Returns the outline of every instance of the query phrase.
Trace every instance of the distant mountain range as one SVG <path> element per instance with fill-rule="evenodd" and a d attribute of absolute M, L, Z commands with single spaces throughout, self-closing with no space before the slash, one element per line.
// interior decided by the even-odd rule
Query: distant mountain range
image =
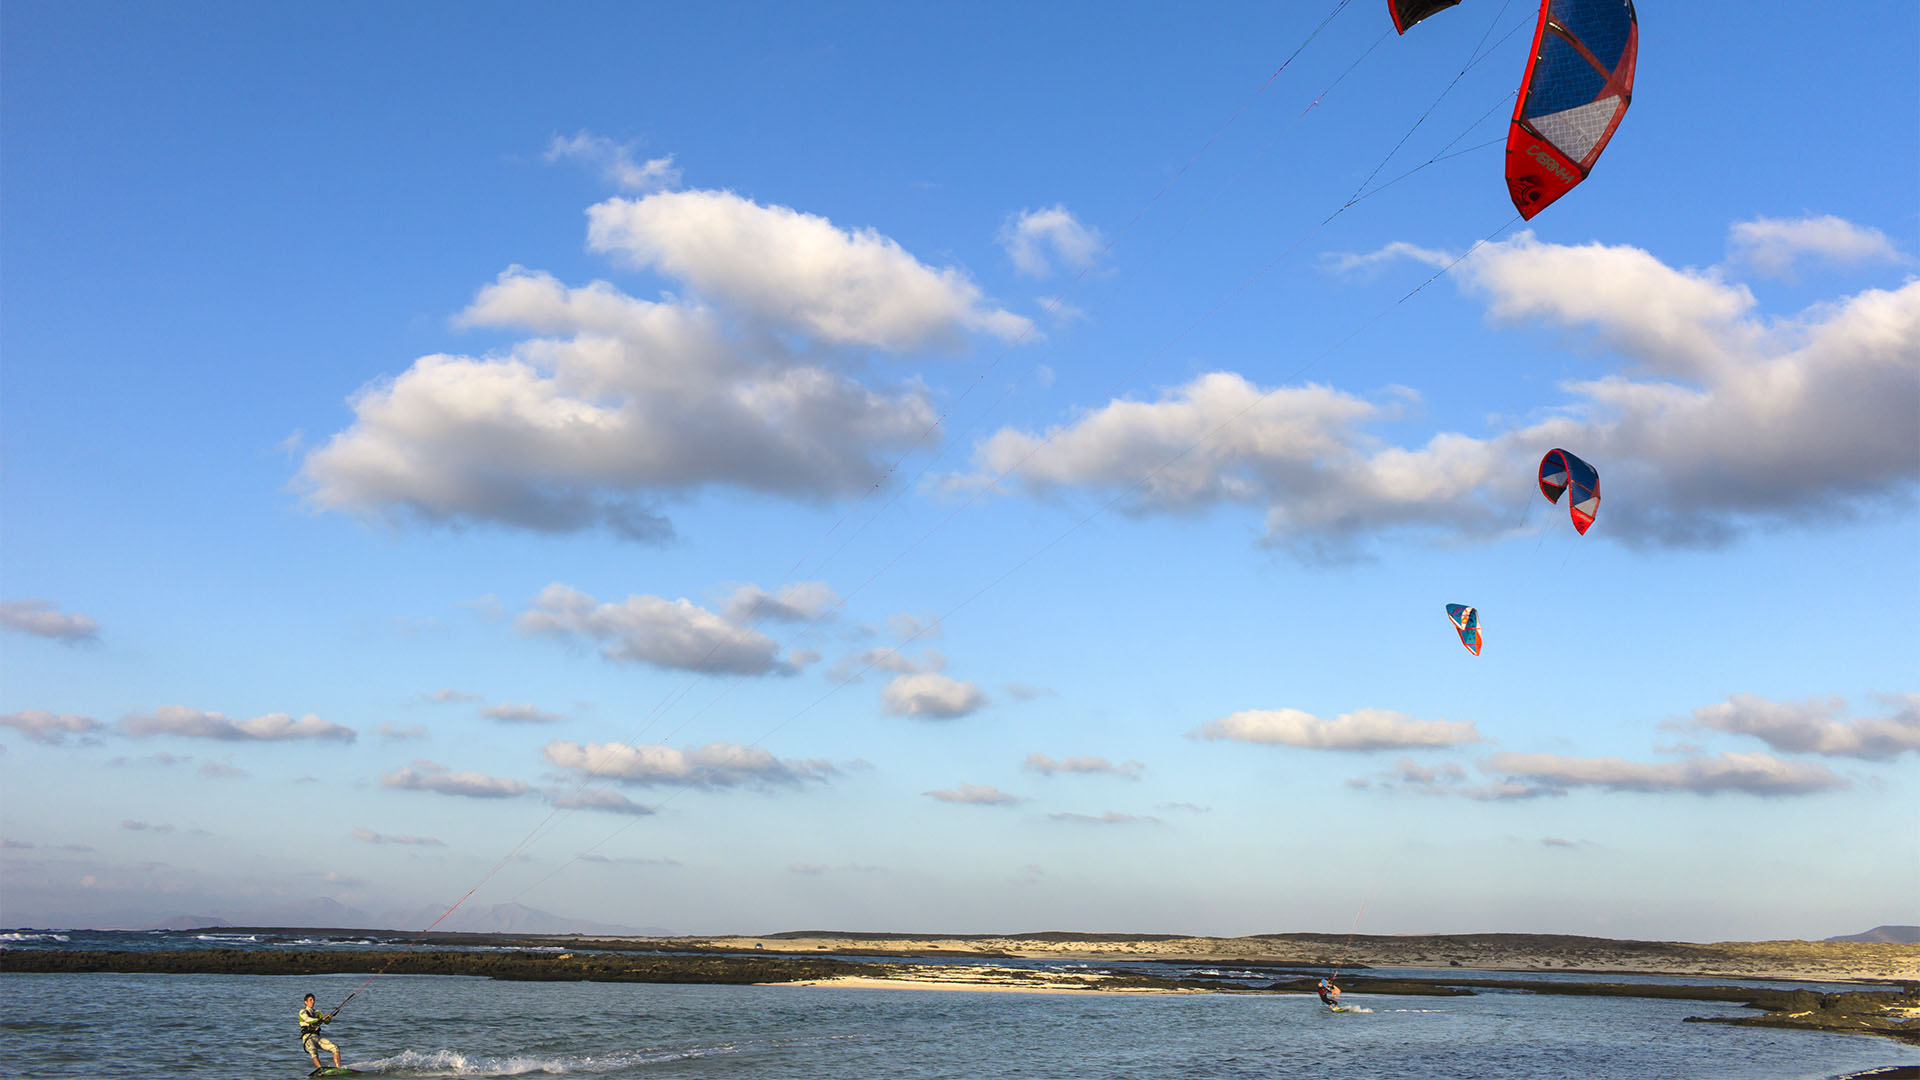
<path fill-rule="evenodd" d="M 1831 942 L 1856 942 L 1906 944 L 1920 944 L 1920 926 L 1908 925 L 1881 925 L 1862 933 L 1826 938 Z"/>
<path fill-rule="evenodd" d="M 395 909 L 374 913 L 343 904 L 329 897 L 309 901 L 245 911 L 226 911 L 215 914 L 184 914 L 170 918 L 150 928 L 174 930 L 239 926 L 262 927 L 392 930 L 403 931 L 424 929 L 445 914 L 445 907 L 434 905 L 411 909 Z M 672 936 L 672 931 L 657 927 L 631 927 L 557 915 L 513 902 L 485 907 L 463 907 L 434 927 L 435 931 L 473 933 L 580 934 L 620 936 Z"/>

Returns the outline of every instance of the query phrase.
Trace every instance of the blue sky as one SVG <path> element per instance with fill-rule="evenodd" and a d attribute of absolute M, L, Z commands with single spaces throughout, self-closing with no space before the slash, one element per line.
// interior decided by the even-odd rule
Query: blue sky
<path fill-rule="evenodd" d="M 1250 932 L 1347 928 L 1387 932 L 1510 930 L 1694 939 L 1821 936 L 1920 919 L 1916 478 L 1920 478 L 1920 157 L 1913 5 L 1752 3 L 1734 21 L 1693 5 L 1644 5 L 1633 107 L 1588 181 L 1522 226 L 1501 181 L 1501 148 L 1533 21 L 1528 6 L 1467 2 L 1398 37 L 1371 0 L 1349 4 L 918 9 L 878 4 L 564 8 L 10 4 L 0 16 L 0 623 L 5 923 L 142 925 L 187 912 L 263 918 L 323 896 L 373 914 L 512 900 L 577 918 L 698 933 L 804 928 Z M 1604 505 L 1585 537 L 1534 486 L 1539 455 L 1560 444 L 1600 469 Z M 1450 601 L 1479 607 L 1488 645 L 1469 657 L 1445 619 Z"/>

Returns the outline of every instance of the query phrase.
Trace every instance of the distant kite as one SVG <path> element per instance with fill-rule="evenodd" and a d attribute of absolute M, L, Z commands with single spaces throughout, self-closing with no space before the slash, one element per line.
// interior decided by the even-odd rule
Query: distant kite
<path fill-rule="evenodd" d="M 1478 621 L 1477 609 L 1471 606 L 1458 604 L 1448 604 L 1446 608 L 1448 615 L 1459 635 L 1462 645 L 1477 657 L 1481 653 L 1482 639 Z"/>
<path fill-rule="evenodd" d="M 1586 178 L 1624 116 L 1631 100 L 1637 55 L 1637 18 L 1631 0 L 1542 0 L 1533 45 L 1510 126 L 1506 155 L 1506 178 L 1512 200 L 1522 217 L 1529 220 Z M 1388 0 L 1389 13 L 1399 33 L 1460 0 Z"/>
<path fill-rule="evenodd" d="M 1594 522 L 1600 500 L 1600 488 L 1597 471 L 1585 461 L 1563 449 L 1556 448 L 1548 452 L 1540 462 L 1539 483 L 1542 494 L 1556 505 L 1561 494 L 1570 490 L 1569 507 L 1572 523 L 1582 536 Z"/>

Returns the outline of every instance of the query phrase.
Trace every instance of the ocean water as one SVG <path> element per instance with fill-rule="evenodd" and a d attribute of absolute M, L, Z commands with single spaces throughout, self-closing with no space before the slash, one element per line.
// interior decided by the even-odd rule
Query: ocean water
<path fill-rule="evenodd" d="M 1447 999 L 1348 995 L 1349 1003 L 1371 1011 L 1334 1015 L 1302 995 L 1023 994 L 812 987 L 500 982 L 468 977 L 386 976 L 359 994 L 329 1029 L 347 1064 L 384 1077 L 816 1078 L 964 1078 L 968 1080 L 1325 1077 L 1710 1080 L 1812 1080 L 1879 1066 L 1920 1063 L 1920 1049 L 1879 1038 L 1682 1023 L 1688 1015 L 1731 1015 L 1739 1010 L 1711 1003 L 1487 993 Z M 309 1071 L 293 1019 L 308 990 L 328 1007 L 344 998 L 365 976 L 260 977 L 222 975 L 0 974 L 0 1075 L 39 1078 L 197 1077 L 294 1079 Z"/>

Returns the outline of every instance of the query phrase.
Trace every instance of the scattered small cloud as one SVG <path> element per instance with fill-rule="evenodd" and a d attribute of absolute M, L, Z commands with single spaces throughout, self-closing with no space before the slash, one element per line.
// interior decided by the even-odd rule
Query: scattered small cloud
<path fill-rule="evenodd" d="M 1359 709 L 1328 721 L 1292 707 L 1275 710 L 1245 710 L 1205 724 L 1189 733 L 1189 737 L 1343 751 L 1452 747 L 1483 741 L 1471 721 L 1420 721 L 1388 709 Z"/>
<path fill-rule="evenodd" d="M 1098 815 L 1092 815 L 1069 812 L 1055 812 L 1048 815 L 1050 820 L 1070 823 L 1104 825 L 1158 824 L 1160 819 L 1151 816 L 1133 815 L 1110 810 Z"/>
<path fill-rule="evenodd" d="M 1181 802 L 1168 802 L 1156 804 L 1155 809 L 1166 811 L 1173 811 L 1194 813 L 1198 814 L 1211 812 L 1211 807 L 1185 801 Z"/>
<path fill-rule="evenodd" d="M 1847 787 L 1849 782 L 1820 764 L 1786 761 L 1764 753 L 1727 753 L 1662 763 L 1635 762 L 1615 757 L 1582 757 L 1529 753 L 1500 753 L 1489 756 L 1480 766 L 1488 773 L 1505 776 L 1512 781 L 1557 790 L 1588 787 L 1617 792 L 1715 795 L 1729 792 L 1759 796 L 1790 796 L 1815 794 Z"/>
<path fill-rule="evenodd" d="M 504 703 L 499 705 L 487 707 L 480 710 L 482 716 L 499 722 L 515 724 L 550 724 L 566 719 L 564 714 L 548 711 L 528 703 Z"/>
<path fill-rule="evenodd" d="M 641 160 L 637 155 L 636 144 L 618 141 L 582 130 L 571 137 L 553 136 L 543 158 L 548 164 L 568 159 L 595 171 L 604 180 L 624 191 L 639 192 L 670 188 L 680 181 L 680 170 L 674 166 L 672 155 Z"/>
<path fill-rule="evenodd" d="M 445 704 L 468 703 L 484 700 L 484 695 L 450 688 L 444 688 L 426 695 L 426 700 L 435 704 Z"/>
<path fill-rule="evenodd" d="M 306 739 L 353 742 L 356 736 L 353 729 L 322 720 L 311 713 L 296 719 L 285 713 L 268 714 L 248 719 L 236 720 L 220 714 L 179 706 L 163 706 L 150 713 L 130 714 L 122 719 L 121 728 L 128 734 L 141 737 L 163 735 L 231 741 L 277 741 Z"/>
<path fill-rule="evenodd" d="M 128 819 L 123 819 L 120 823 L 120 827 L 125 830 L 138 832 L 171 833 L 175 831 L 175 825 L 160 823 L 149 823 L 144 821 Z"/>
<path fill-rule="evenodd" d="M 373 844 L 382 845 L 388 844 L 405 846 L 444 847 L 445 843 L 437 838 L 402 834 L 384 834 L 365 827 L 356 827 L 351 834 L 354 839 Z"/>
<path fill-rule="evenodd" d="M 837 866 L 800 862 L 789 864 L 788 870 L 793 873 L 811 876 L 842 872 L 867 873 L 884 872 L 884 867 L 862 864 L 842 864 Z"/>
<path fill-rule="evenodd" d="M 753 584 L 744 584 L 735 589 L 722 606 L 724 618 L 732 622 L 745 626 L 764 620 L 792 623 L 807 623 L 821 618 L 841 604 L 840 597 L 824 582 L 801 582 L 783 586 L 771 592 Z"/>
<path fill-rule="evenodd" d="M 463 602 L 461 606 L 465 607 L 477 618 L 484 622 L 497 622 L 505 618 L 508 613 L 506 607 L 496 595 L 489 593 L 469 601 Z M 480 695 L 475 695 L 467 700 L 479 700 Z"/>
<path fill-rule="evenodd" d="M 972 805 L 1012 805 L 1022 801 L 1019 797 L 1009 794 L 989 785 L 978 785 L 962 783 L 951 789 L 926 791 L 923 795 L 945 803 Z"/>
<path fill-rule="evenodd" d="M 45 710 L 30 709 L 0 715 L 0 726 L 15 729 L 32 741 L 49 745 L 62 745 L 71 737 L 87 738 L 105 727 L 92 717 L 74 714 L 55 714 Z"/>
<path fill-rule="evenodd" d="M 45 600 L 30 598 L 25 600 L 0 603 L 0 625 L 30 635 L 49 639 L 72 645 L 98 641 L 99 625 L 96 620 L 83 614 L 60 612 Z"/>
<path fill-rule="evenodd" d="M 941 632 L 941 623 L 937 616 L 900 613 L 889 617 L 887 621 L 888 629 L 895 638 L 903 642 L 911 641 L 923 638 L 938 638 Z"/>
<path fill-rule="evenodd" d="M 1137 781 L 1145 766 L 1140 762 L 1130 760 L 1115 764 L 1100 756 L 1086 755 L 1055 759 L 1045 754 L 1036 752 L 1028 755 L 1023 764 L 1023 769 L 1049 776 L 1064 774 L 1109 775 Z"/>
<path fill-rule="evenodd" d="M 242 778 L 252 775 L 246 770 L 225 762 L 205 762 L 200 765 L 198 772 L 201 776 L 212 778 Z"/>
<path fill-rule="evenodd" d="M 1736 694 L 1723 702 L 1695 709 L 1686 727 L 1754 736 L 1776 751 L 1881 760 L 1888 760 L 1910 751 L 1920 751 L 1920 694 L 1885 695 L 1882 700 L 1893 708 L 1892 716 L 1840 719 L 1846 703 L 1840 698 L 1814 699 L 1797 702 L 1774 702 L 1752 694 Z"/>
<path fill-rule="evenodd" d="M 1899 262 L 1903 258 L 1886 234 L 1877 228 L 1858 225 L 1832 215 L 1794 219 L 1758 218 L 1732 225 L 1728 243 L 1732 260 L 1752 267 L 1760 273 L 1773 278 L 1792 278 L 1797 260 L 1807 256 L 1835 266 Z"/>
<path fill-rule="evenodd" d="M 1007 219 L 996 239 L 1020 274 L 1041 279 L 1055 273 L 1056 264 L 1069 270 L 1084 270 L 1101 255 L 1102 239 L 1098 231 L 1082 224 L 1061 204 L 1035 210 L 1023 210 Z"/>
<path fill-rule="evenodd" d="M 632 816 L 646 816 L 656 814 L 657 808 L 636 802 L 617 792 L 606 790 L 577 790 L 552 793 L 548 799 L 549 805 L 558 809 L 581 809 Z"/>
<path fill-rule="evenodd" d="M 661 857 L 608 856 L 594 853 L 579 855 L 577 861 L 606 865 L 632 865 L 656 867 L 678 867 L 684 865 L 677 859 Z"/>
<path fill-rule="evenodd" d="M 1410 759 L 1401 759 L 1394 768 L 1377 774 L 1372 778 L 1353 778 L 1346 781 L 1347 786 L 1354 789 L 1402 792 L 1432 796 L 1454 796 L 1480 801 L 1509 801 L 1563 795 L 1566 789 L 1551 785 L 1525 782 L 1509 778 L 1481 783 L 1472 782 L 1467 770 L 1458 763 L 1448 762 L 1435 765 L 1422 765 Z"/>
<path fill-rule="evenodd" d="M 1018 701 L 1030 701 L 1045 697 L 1057 696 L 1057 691 L 1048 687 L 1022 682 L 1010 682 L 1003 686 L 1004 692 L 1012 699 Z"/>
<path fill-rule="evenodd" d="M 991 702 L 976 684 L 951 678 L 938 672 L 920 672 L 900 675 L 891 681 L 883 692 L 883 705 L 888 714 L 929 719 L 957 719 L 979 711 Z"/>
<path fill-rule="evenodd" d="M 778 644 L 765 635 L 683 599 L 671 601 L 655 596 L 630 595 L 624 601 L 603 603 L 572 587 L 557 583 L 545 587 L 530 608 L 517 617 L 516 626 L 522 633 L 576 641 L 600 642 L 602 656 L 612 661 L 641 664 L 658 668 L 716 674 L 761 675 L 792 675 L 798 670 L 778 656 Z"/>
<path fill-rule="evenodd" d="M 380 779 L 381 786 L 392 789 L 418 790 L 453 796 L 476 798 L 507 798 L 521 796 L 531 789 L 528 784 L 516 780 L 494 777 L 471 771 L 452 771 L 446 766 L 426 759 L 416 759 L 411 766 L 383 773 Z"/>
<path fill-rule="evenodd" d="M 924 670 L 937 671 L 944 666 L 944 657 L 936 651 L 930 650 L 918 662 L 892 646 L 877 646 L 846 657 L 835 663 L 828 673 L 828 678 L 838 683 L 859 682 L 867 671 L 878 669 L 898 674 L 908 674 Z"/>
<path fill-rule="evenodd" d="M 395 616 L 391 621 L 396 632 L 402 637 L 414 639 L 442 633 L 447 629 L 444 621 L 436 617 Z"/>
<path fill-rule="evenodd" d="M 817 760 L 782 760 L 761 748 L 720 741 L 684 751 L 661 745 L 632 745 L 616 742 L 583 744 L 570 741 L 555 741 L 542 748 L 543 757 L 554 766 L 578 774 L 608 778 L 639 785 L 659 784 L 714 789 L 744 786 L 759 787 L 791 786 L 823 781 L 837 771 L 830 763 Z"/>
<path fill-rule="evenodd" d="M 412 725 L 402 726 L 384 722 L 373 728 L 373 733 L 384 743 L 425 740 L 430 737 L 428 729 L 422 725 Z"/>

